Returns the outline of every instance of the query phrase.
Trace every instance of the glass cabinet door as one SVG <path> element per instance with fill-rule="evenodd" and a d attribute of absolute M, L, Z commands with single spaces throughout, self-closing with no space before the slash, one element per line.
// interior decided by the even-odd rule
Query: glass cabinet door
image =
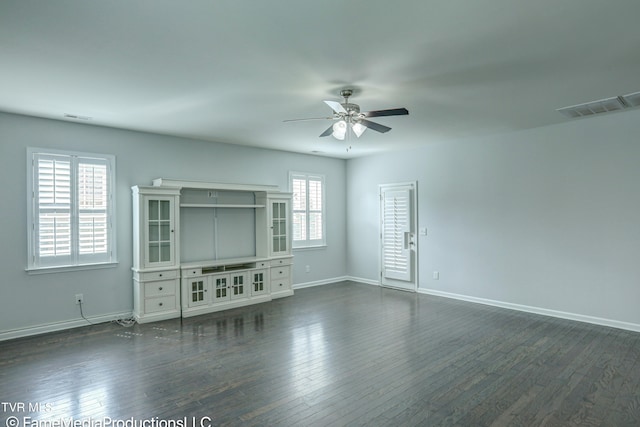
<path fill-rule="evenodd" d="M 247 273 L 234 273 L 230 275 L 231 287 L 230 289 L 231 291 L 230 299 L 244 298 L 247 294 L 246 289 Z"/>
<path fill-rule="evenodd" d="M 148 199 L 146 204 L 147 212 L 147 253 L 146 260 L 148 265 L 170 265 L 174 263 L 174 221 L 172 213 L 173 209 L 173 199 L 157 199 Z"/>
<path fill-rule="evenodd" d="M 213 284 L 214 288 L 213 301 L 214 302 L 224 301 L 229 299 L 229 285 L 228 287 L 229 275 L 220 275 L 218 276 L 213 276 Z"/>
<path fill-rule="evenodd" d="M 189 281 L 190 286 L 189 290 L 190 296 L 188 303 L 189 307 L 194 306 L 205 304 L 208 302 L 206 298 L 207 288 L 207 283 L 205 279 L 200 278 Z"/>
<path fill-rule="evenodd" d="M 266 282 L 266 272 L 262 270 L 258 270 L 260 271 L 255 271 L 251 272 L 252 283 L 251 292 L 252 295 L 259 295 L 267 293 Z"/>
<path fill-rule="evenodd" d="M 288 201 L 272 201 L 271 206 L 271 213 L 272 245 L 271 250 L 272 254 L 285 254 L 289 252 L 288 241 Z"/>

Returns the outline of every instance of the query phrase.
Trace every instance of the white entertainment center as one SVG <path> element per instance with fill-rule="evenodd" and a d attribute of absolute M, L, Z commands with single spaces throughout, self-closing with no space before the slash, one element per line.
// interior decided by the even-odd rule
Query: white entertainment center
<path fill-rule="evenodd" d="M 291 194 L 280 192 L 277 186 L 215 183 L 161 179 L 154 179 L 152 186 L 132 186 L 133 204 L 133 250 L 134 316 L 139 323 L 143 323 L 179 317 L 186 317 L 269 301 L 273 299 L 293 295 L 292 283 L 291 222 Z"/>

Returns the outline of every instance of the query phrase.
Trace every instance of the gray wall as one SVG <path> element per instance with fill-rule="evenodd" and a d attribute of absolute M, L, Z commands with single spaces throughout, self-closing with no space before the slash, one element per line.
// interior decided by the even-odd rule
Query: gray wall
<path fill-rule="evenodd" d="M 466 296 L 640 325 L 640 267 L 639 183 L 640 177 L 639 111 L 635 110 L 495 137 L 444 143 L 432 142 L 419 149 L 346 161 L 69 123 L 0 113 L 0 175 L 5 184 L 2 190 L 2 226 L 0 230 L 0 337 L 8 331 L 60 324 L 80 318 L 72 296 L 83 292 L 87 316 L 104 316 L 132 311 L 131 254 L 131 184 L 150 184 L 155 177 L 227 182 L 271 184 L 287 189 L 288 170 L 307 171 L 327 175 L 328 248 L 295 251 L 294 284 L 321 283 L 347 275 L 371 281 L 378 279 L 378 184 L 418 180 L 419 226 L 428 228 L 428 236 L 419 238 L 419 290 Z M 41 275 L 26 275 L 26 149 L 31 146 L 116 154 L 117 158 L 117 243 L 120 263 L 117 268 Z M 432 271 L 440 271 L 440 280 L 432 280 Z"/>
<path fill-rule="evenodd" d="M 419 236 L 419 290 L 487 300 L 631 324 L 640 329 L 640 145 L 640 111 L 633 110 L 500 136 L 445 143 L 432 142 L 419 149 L 351 160 L 347 164 L 348 272 L 353 277 L 376 281 L 378 272 L 378 184 L 418 180 L 419 227 L 428 227 L 428 236 Z M 433 280 L 433 271 L 440 271 L 440 280 Z"/>
<path fill-rule="evenodd" d="M 132 229 L 131 186 L 136 184 L 149 185 L 154 177 L 236 183 L 277 185 L 284 191 L 288 190 L 288 170 L 325 174 L 327 191 L 327 248 L 294 252 L 294 284 L 325 281 L 346 276 L 346 232 L 345 161 L 320 157 L 200 141 L 0 113 L 0 176 L 5 184 L 2 188 L 2 221 L 0 247 L 0 337 L 10 331 L 62 323 L 79 319 L 78 309 L 73 300 L 75 293 L 83 293 L 85 316 L 108 316 L 114 313 L 130 313 L 132 309 Z M 55 148 L 117 155 L 117 246 L 119 265 L 115 268 L 29 276 L 25 271 L 27 254 L 26 221 L 27 192 L 26 185 L 26 150 L 28 146 Z M 310 265 L 310 273 L 305 272 L 305 265 Z"/>

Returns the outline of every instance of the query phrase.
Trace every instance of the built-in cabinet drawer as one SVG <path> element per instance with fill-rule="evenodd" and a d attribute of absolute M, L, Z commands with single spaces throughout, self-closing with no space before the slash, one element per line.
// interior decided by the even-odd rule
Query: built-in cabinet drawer
<path fill-rule="evenodd" d="M 274 267 L 284 265 L 290 265 L 293 263 L 292 262 L 291 258 L 283 258 L 279 259 L 271 260 L 270 263 L 271 267 Z"/>
<path fill-rule="evenodd" d="M 146 299 L 144 304 L 145 308 L 145 313 L 154 313 L 175 310 L 176 306 L 176 300 L 174 295 L 170 295 L 162 297 L 152 298 Z"/>
<path fill-rule="evenodd" d="M 275 292 L 286 291 L 291 289 L 291 284 L 289 279 L 285 277 L 285 279 L 276 280 L 272 280 L 271 283 L 271 292 Z"/>
<path fill-rule="evenodd" d="M 176 291 L 175 280 L 168 280 L 164 281 L 144 282 L 144 291 L 145 299 L 152 297 L 155 297 L 171 295 L 175 295 Z"/>
<path fill-rule="evenodd" d="M 271 269 L 271 280 L 286 278 L 290 277 L 290 273 L 291 267 L 289 266 L 282 266 L 278 267 L 275 267 Z"/>
<path fill-rule="evenodd" d="M 139 273 L 139 280 L 146 282 L 148 281 L 165 280 L 178 278 L 179 274 L 179 270 L 165 270 L 167 271 L 147 272 L 143 273 Z"/>
<path fill-rule="evenodd" d="M 190 269 L 184 269 L 183 268 L 182 273 L 184 277 L 193 277 L 202 275 L 202 269 L 200 268 L 192 268 Z"/>

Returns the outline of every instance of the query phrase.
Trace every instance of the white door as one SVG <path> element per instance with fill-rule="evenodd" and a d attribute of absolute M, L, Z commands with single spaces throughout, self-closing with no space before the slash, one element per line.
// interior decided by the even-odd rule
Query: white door
<path fill-rule="evenodd" d="M 415 242 L 416 218 L 416 183 L 409 183 L 405 184 L 380 185 L 380 212 L 381 224 L 380 228 L 381 250 L 381 285 L 407 290 L 416 291 L 417 277 L 416 265 L 417 249 Z"/>

